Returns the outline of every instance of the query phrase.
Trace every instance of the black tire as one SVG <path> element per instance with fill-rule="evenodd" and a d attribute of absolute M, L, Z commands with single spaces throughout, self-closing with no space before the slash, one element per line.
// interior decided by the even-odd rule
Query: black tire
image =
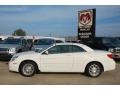
<path fill-rule="evenodd" d="M 85 72 L 85 74 L 91 77 L 97 77 L 101 75 L 103 71 L 103 68 L 101 64 L 97 62 L 91 62 L 93 63 L 89 63 L 86 67 Z"/>
<path fill-rule="evenodd" d="M 26 77 L 30 77 L 34 75 L 37 71 L 37 67 L 35 63 L 30 61 L 26 61 L 22 63 L 21 64 L 19 70 L 20 74 Z"/>

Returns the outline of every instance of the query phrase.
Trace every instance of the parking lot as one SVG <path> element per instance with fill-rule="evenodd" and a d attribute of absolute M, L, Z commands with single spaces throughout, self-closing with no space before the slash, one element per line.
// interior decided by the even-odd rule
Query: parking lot
<path fill-rule="evenodd" d="M 115 85 L 115 84 L 119 85 L 120 83 L 120 62 L 117 62 L 116 66 L 116 70 L 103 73 L 100 77 L 95 78 L 91 78 L 84 75 L 85 74 L 76 73 L 78 74 L 74 73 L 63 73 L 65 74 L 61 73 L 39 73 L 32 77 L 24 77 L 22 76 L 18 73 L 13 72 L 9 72 L 8 67 L 8 62 L 2 61 L 0 61 L 0 85 L 85 85 L 83 84 L 88 85 L 90 84 L 95 85 L 102 85 L 106 84 Z"/>

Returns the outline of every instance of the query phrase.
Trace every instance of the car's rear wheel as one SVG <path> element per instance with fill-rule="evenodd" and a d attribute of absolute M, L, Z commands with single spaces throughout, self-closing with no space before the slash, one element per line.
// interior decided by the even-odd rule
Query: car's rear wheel
<path fill-rule="evenodd" d="M 32 76 L 36 73 L 37 69 L 37 67 L 35 63 L 34 62 L 26 61 L 28 62 L 23 62 L 20 66 L 20 67 L 19 71 L 21 75 L 28 77 Z"/>
<path fill-rule="evenodd" d="M 93 77 L 97 77 L 102 74 L 103 70 L 103 68 L 101 64 L 97 62 L 91 62 L 93 63 L 89 63 L 86 68 L 85 72 L 88 76 Z"/>

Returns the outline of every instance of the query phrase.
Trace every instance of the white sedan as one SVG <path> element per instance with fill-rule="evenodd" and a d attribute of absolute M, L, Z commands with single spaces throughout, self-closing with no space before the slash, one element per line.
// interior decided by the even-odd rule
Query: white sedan
<path fill-rule="evenodd" d="M 84 73 L 89 76 L 93 77 L 97 77 L 97 76 L 101 75 L 101 73 L 105 71 L 114 70 L 116 65 L 112 58 L 112 54 L 110 52 L 104 51 L 95 51 L 87 46 L 82 44 L 72 43 L 57 43 L 59 44 L 55 44 L 47 48 L 39 48 L 35 50 L 37 51 L 32 51 L 19 53 L 14 55 L 11 59 L 9 63 L 9 70 L 12 71 L 18 72 L 24 76 L 29 77 L 34 75 L 37 71 L 44 72 L 79 72 Z"/>

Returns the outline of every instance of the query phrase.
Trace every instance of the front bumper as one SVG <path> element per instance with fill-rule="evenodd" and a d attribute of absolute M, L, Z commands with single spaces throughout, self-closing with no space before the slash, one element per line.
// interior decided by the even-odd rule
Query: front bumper
<path fill-rule="evenodd" d="M 19 72 L 19 64 L 17 62 L 13 61 L 9 61 L 9 71 Z"/>

